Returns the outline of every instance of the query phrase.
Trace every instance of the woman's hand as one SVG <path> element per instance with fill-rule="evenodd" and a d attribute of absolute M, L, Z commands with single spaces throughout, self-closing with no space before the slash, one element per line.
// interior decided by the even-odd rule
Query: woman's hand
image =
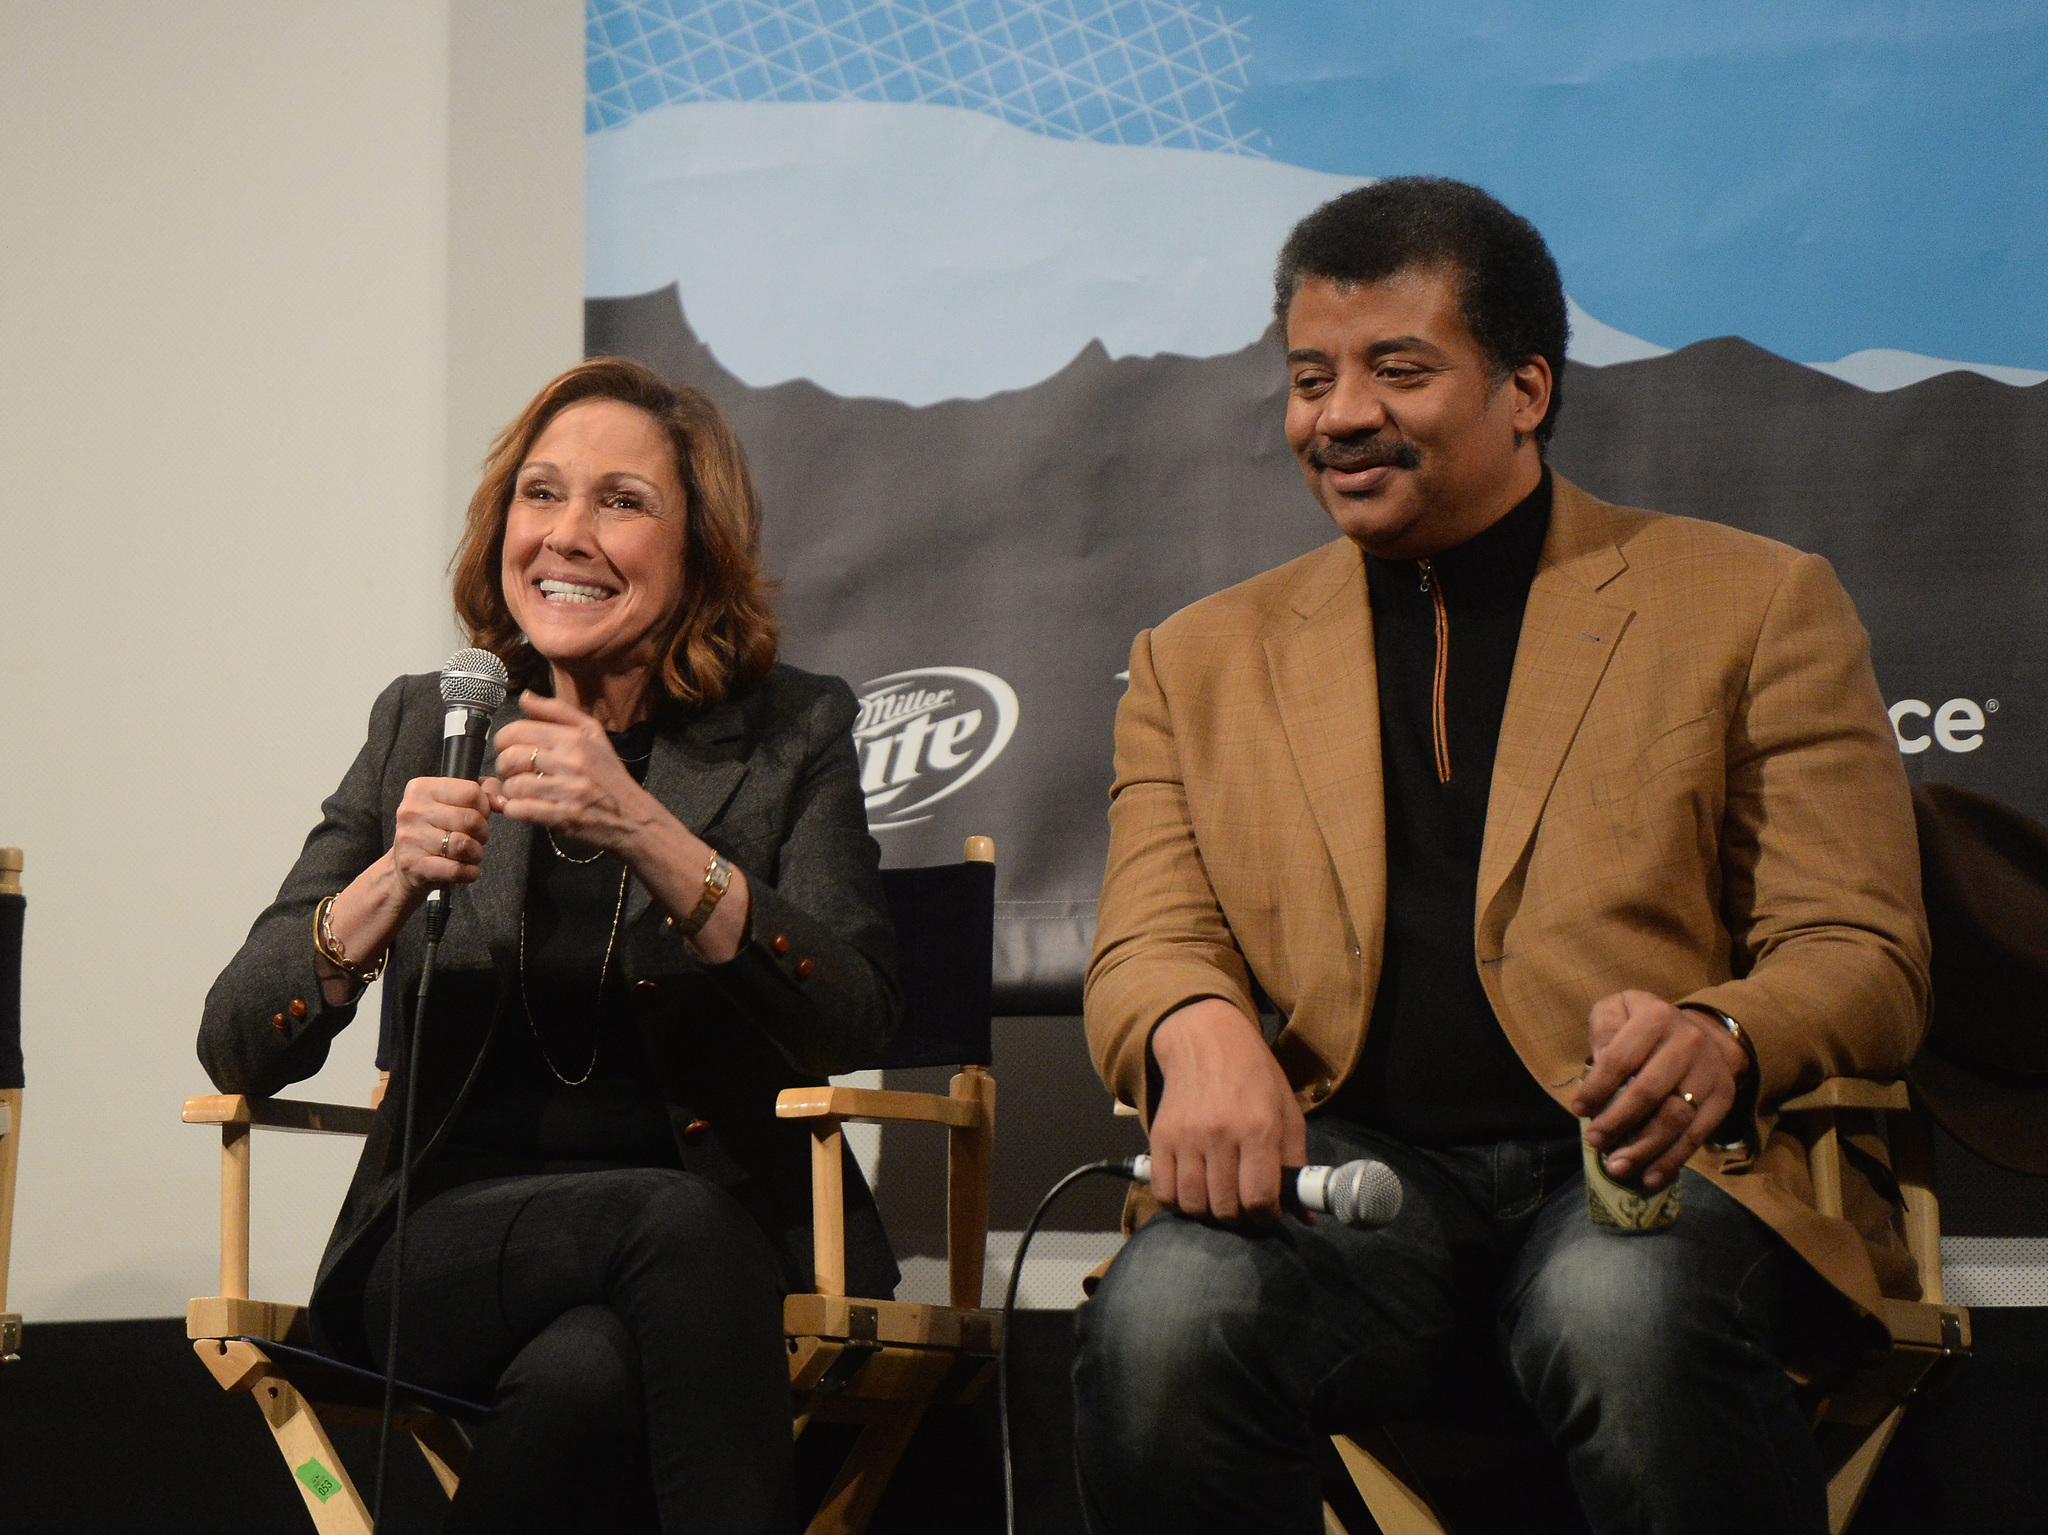
<path fill-rule="evenodd" d="M 489 832 L 488 817 L 500 797 L 500 787 L 494 778 L 481 783 L 458 779 L 422 777 L 409 781 L 397 810 L 395 836 L 390 852 L 393 873 L 408 906 L 422 899 L 433 885 L 469 883 L 477 880 Z"/>
<path fill-rule="evenodd" d="M 693 912 L 703 893 L 705 868 L 713 850 L 634 780 L 617 757 L 601 724 L 569 703 L 527 691 L 519 700 L 526 717 L 503 728 L 496 737 L 502 787 L 495 805 L 508 817 L 536 824 L 619 857 L 678 922 Z M 752 896 L 744 874 L 736 868 L 712 916 L 690 941 L 697 954 L 711 964 L 732 960 L 746 937 Z"/>
<path fill-rule="evenodd" d="M 617 756 L 603 727 L 591 716 L 563 701 L 526 691 L 519 702 L 526 717 L 502 728 L 496 736 L 498 773 L 502 783 L 497 807 L 510 818 L 540 825 L 590 847 L 603 849 L 637 868 L 648 832 L 664 820 L 674 820 L 632 777 Z"/>
<path fill-rule="evenodd" d="M 494 778 L 482 782 L 423 776 L 409 781 L 396 813 L 393 845 L 334 898 L 329 914 L 329 929 L 355 968 L 366 968 L 376 961 L 434 886 L 475 882 L 489 836 L 488 816 L 501 799 L 501 787 Z M 351 1003 L 361 990 L 360 982 L 322 957 L 315 959 L 326 1001 L 337 1006 Z"/>

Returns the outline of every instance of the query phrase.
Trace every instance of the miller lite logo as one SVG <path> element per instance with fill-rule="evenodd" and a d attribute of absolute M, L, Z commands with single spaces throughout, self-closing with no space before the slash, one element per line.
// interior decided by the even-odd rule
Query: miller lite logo
<path fill-rule="evenodd" d="M 1014 689 L 994 674 L 972 668 L 935 666 L 889 674 L 864 683 L 853 733 L 861 764 L 861 779 L 871 830 L 929 820 L 921 811 L 961 789 L 985 771 L 1003 751 L 1016 729 L 1020 711 Z"/>

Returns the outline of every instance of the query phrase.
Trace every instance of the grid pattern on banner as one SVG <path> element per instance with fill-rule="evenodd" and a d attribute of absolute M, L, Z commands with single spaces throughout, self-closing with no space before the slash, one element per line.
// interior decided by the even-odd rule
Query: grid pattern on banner
<path fill-rule="evenodd" d="M 1245 25 L 1193 0 L 587 0 L 586 132 L 599 133 L 664 104 L 703 101 L 863 101 L 934 104 L 976 110 L 1049 137 L 1263 155 L 1229 120 L 1229 108 L 1246 85 Z"/>

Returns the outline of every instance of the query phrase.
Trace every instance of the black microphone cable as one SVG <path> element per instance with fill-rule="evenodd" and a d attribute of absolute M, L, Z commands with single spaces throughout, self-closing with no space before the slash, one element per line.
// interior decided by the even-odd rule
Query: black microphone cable
<path fill-rule="evenodd" d="M 436 974 L 439 944 L 447 923 L 448 907 L 445 897 L 428 905 L 425 953 L 406 1056 L 406 1085 L 402 1114 L 400 1170 L 392 1247 L 394 1260 L 371 1530 L 381 1530 L 389 1448 L 394 1416 L 403 1269 L 412 1166 L 415 1156 L 417 1088 L 421 1064 L 421 1043 L 432 984 Z"/>
<path fill-rule="evenodd" d="M 416 1107 L 422 1056 L 421 1046 L 440 945 L 449 921 L 450 899 L 447 887 L 436 886 L 425 901 L 425 949 L 405 1062 L 405 1089 L 400 1136 L 401 1152 L 393 1239 L 393 1269 L 372 1517 L 372 1530 L 381 1530 L 390 1441 L 394 1417 L 405 1246 L 416 1139 Z M 442 668 L 438 689 L 445 708 L 439 776 L 475 780 L 482 777 L 490 717 L 503 703 L 511 678 L 500 658 L 477 648 L 457 650 Z"/>
<path fill-rule="evenodd" d="M 1134 1158 L 1103 1160 L 1078 1167 L 1062 1177 L 1042 1199 L 1023 1231 L 1013 1258 L 1003 1305 L 997 1352 L 997 1388 L 1007 1535 L 1016 1535 L 1016 1516 L 1008 1385 L 1008 1363 L 1011 1333 L 1022 1267 L 1029 1244 L 1056 1200 L 1073 1184 L 1091 1175 L 1105 1175 L 1130 1180 L 1136 1177 Z"/>

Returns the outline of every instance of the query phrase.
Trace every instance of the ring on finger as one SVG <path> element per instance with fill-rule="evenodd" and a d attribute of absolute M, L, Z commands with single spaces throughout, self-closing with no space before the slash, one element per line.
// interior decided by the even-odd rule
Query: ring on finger
<path fill-rule="evenodd" d="M 1695 1107 L 1697 1102 L 1696 1096 L 1691 1091 L 1681 1090 L 1678 1095 L 1681 1100 L 1690 1108 Z"/>
<path fill-rule="evenodd" d="M 529 762 L 529 771 L 536 776 L 544 776 L 538 765 L 539 748 L 535 747 L 531 752 Z"/>
<path fill-rule="evenodd" d="M 439 856 L 445 859 L 449 857 L 451 839 L 452 833 L 444 831 L 440 844 Z"/>

